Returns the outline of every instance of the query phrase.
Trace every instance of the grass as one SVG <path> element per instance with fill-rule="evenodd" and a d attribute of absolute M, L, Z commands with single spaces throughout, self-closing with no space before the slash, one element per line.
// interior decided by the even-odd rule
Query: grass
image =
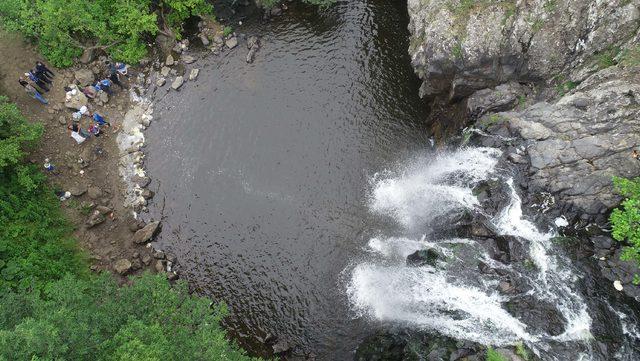
<path fill-rule="evenodd" d="M 619 64 L 625 67 L 631 67 L 640 65 L 640 45 L 633 47 L 623 50 L 620 56 Z"/>
<path fill-rule="evenodd" d="M 544 11 L 548 13 L 550 13 L 557 9 L 557 4 L 556 0 L 548 0 L 544 3 L 543 7 Z"/>
<path fill-rule="evenodd" d="M 596 55 L 596 59 L 597 63 L 599 69 L 604 69 L 613 66 L 617 64 L 616 57 L 620 53 L 620 49 L 616 47 L 611 47 Z"/>
<path fill-rule="evenodd" d="M 516 354 L 517 355 L 523 359 L 525 361 L 529 361 L 530 357 L 530 356 L 523 343 L 522 342 L 518 342 L 515 346 L 515 350 Z"/>
<path fill-rule="evenodd" d="M 223 36 L 226 37 L 232 34 L 233 32 L 233 28 L 230 26 L 225 26 L 223 29 Z"/>
<path fill-rule="evenodd" d="M 491 347 L 489 347 L 488 349 L 487 347 L 486 357 L 486 361 L 508 361 L 504 356 L 495 350 Z"/>
<path fill-rule="evenodd" d="M 567 82 L 558 83 L 560 84 L 556 85 L 556 90 L 559 96 L 563 96 L 569 92 L 577 87 L 578 83 L 571 81 L 565 81 Z"/>
<path fill-rule="evenodd" d="M 456 59 L 463 59 L 463 50 L 462 45 L 460 42 L 456 42 L 456 45 L 455 43 L 452 50 L 452 54 L 455 58 Z"/>

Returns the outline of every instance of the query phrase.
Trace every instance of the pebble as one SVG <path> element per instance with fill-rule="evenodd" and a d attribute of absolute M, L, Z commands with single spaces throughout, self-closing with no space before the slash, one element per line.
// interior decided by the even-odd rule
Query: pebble
<path fill-rule="evenodd" d="M 172 54 L 168 55 L 165 62 L 166 66 L 170 66 L 174 65 L 175 61 L 172 55 L 170 55 Z"/>
<path fill-rule="evenodd" d="M 192 81 L 196 80 L 199 74 L 199 69 L 197 68 L 193 68 L 195 69 L 191 69 L 189 76 L 189 80 Z"/>
<path fill-rule="evenodd" d="M 183 84 L 184 82 L 184 78 L 181 76 L 179 76 L 175 78 L 175 79 L 171 85 L 171 86 L 174 90 L 178 90 Z"/>
<path fill-rule="evenodd" d="M 618 291 L 622 291 L 623 289 L 623 288 L 622 284 L 620 280 L 617 280 L 613 282 L 613 284 L 614 288 Z"/>

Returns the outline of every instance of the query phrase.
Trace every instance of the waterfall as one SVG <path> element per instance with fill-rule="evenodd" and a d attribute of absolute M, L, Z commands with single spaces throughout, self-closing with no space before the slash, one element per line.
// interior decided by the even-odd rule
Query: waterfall
<path fill-rule="evenodd" d="M 549 349 L 554 342 L 572 342 L 586 346 L 592 338 L 590 331 L 592 321 L 585 302 L 575 289 L 576 274 L 572 270 L 570 262 L 553 249 L 551 240 L 555 235 L 555 230 L 541 230 L 523 215 L 521 200 L 509 172 L 498 168 L 501 151 L 493 148 L 465 148 L 417 161 L 402 172 L 379 174 L 372 179 L 370 211 L 377 216 L 391 218 L 398 226 L 394 236 L 376 236 L 366 245 L 367 259 L 353 266 L 347 291 L 351 304 L 357 315 L 434 331 L 459 339 L 469 340 L 488 345 L 511 345 L 522 340 L 537 353 Z M 515 237 L 525 250 L 527 258 L 524 262 L 502 262 L 492 258 L 480 239 L 443 237 L 430 231 L 436 219 L 456 211 L 465 211 L 485 214 L 497 236 Z M 553 335 L 540 329 L 529 320 L 518 318 L 506 309 L 505 304 L 517 296 L 525 296 L 553 308 L 563 321 L 562 330 Z M 489 180 L 502 183 L 508 191 L 509 203 L 496 214 L 486 213 L 472 190 L 481 182 Z M 431 247 L 440 254 L 435 266 L 427 265 L 418 267 L 406 266 L 406 257 L 414 251 Z M 514 295 L 499 291 L 498 286 L 507 273 L 525 285 L 527 290 Z M 483 274 L 477 266 L 482 263 L 497 271 Z M 407 237 L 397 237 L 398 231 Z"/>

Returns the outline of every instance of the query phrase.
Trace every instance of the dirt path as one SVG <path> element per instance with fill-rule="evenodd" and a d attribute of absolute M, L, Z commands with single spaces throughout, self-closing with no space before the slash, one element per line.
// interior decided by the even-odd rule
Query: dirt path
<path fill-rule="evenodd" d="M 61 207 L 75 226 L 74 234 L 91 258 L 92 270 L 113 270 L 117 262 L 125 270 L 122 275 L 140 272 L 145 269 L 155 269 L 163 256 L 157 253 L 154 259 L 152 247 L 133 244 L 133 234 L 141 226 L 123 205 L 122 182 L 118 168 L 120 155 L 116 142 L 116 135 L 110 127 L 99 137 L 92 137 L 79 146 L 70 136 L 66 126 L 72 122 L 72 111 L 64 106 L 65 92 L 62 87 L 74 83 L 74 71 L 81 67 L 64 70 L 51 68 L 56 75 L 50 92 L 43 94 L 50 104 L 45 106 L 30 97 L 18 83 L 17 78 L 33 67 L 36 60 L 42 60 L 33 46 L 25 42 L 20 36 L 0 31 L 0 52 L 4 60 L 0 63 L 0 94 L 5 95 L 18 106 L 29 120 L 42 122 L 45 132 L 40 147 L 31 154 L 29 160 L 35 164 L 43 164 L 46 157 L 56 168 L 48 173 L 50 182 L 55 190 L 71 191 L 75 195 L 61 203 Z M 115 95 L 103 106 L 98 106 L 90 99 L 89 110 L 100 112 L 115 128 L 120 124 L 129 106 L 128 91 L 114 86 Z M 98 208 L 105 216 L 105 221 L 91 228 L 85 223 Z M 82 68 L 91 69 L 102 78 L 107 70 L 102 64 L 96 62 Z M 85 130 L 89 124 L 89 118 L 83 116 L 81 125 Z"/>

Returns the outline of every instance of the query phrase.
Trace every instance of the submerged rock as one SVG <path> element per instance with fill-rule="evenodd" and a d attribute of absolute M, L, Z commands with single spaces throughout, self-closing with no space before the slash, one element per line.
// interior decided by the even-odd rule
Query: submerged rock
<path fill-rule="evenodd" d="M 435 268 L 437 260 L 440 258 L 440 254 L 432 248 L 423 250 L 419 250 L 415 252 L 408 256 L 406 262 L 408 266 L 412 266 L 417 267 L 427 265 L 429 265 Z"/>

